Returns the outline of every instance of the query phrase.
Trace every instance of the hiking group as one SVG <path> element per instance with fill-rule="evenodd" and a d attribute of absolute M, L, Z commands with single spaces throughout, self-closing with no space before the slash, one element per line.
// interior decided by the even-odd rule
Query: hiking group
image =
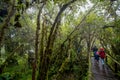
<path fill-rule="evenodd" d="M 99 60 L 99 56 L 101 60 L 101 62 L 104 66 L 105 63 L 104 60 L 106 55 L 105 54 L 104 48 L 102 48 L 98 49 L 95 45 L 92 49 L 94 56 L 94 57 L 98 64 Z"/>

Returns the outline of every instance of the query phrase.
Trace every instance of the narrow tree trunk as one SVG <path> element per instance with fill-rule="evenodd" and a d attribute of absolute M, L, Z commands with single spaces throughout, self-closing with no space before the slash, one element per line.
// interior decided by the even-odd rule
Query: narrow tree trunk
<path fill-rule="evenodd" d="M 35 75 L 36 77 L 36 72 L 38 59 L 38 55 L 39 41 L 39 37 L 40 25 L 40 21 L 41 13 L 45 3 L 43 3 L 39 10 L 37 18 L 37 22 L 36 33 L 35 46 L 35 59 L 33 60 L 32 67 L 33 65 L 32 69 L 33 67 L 32 71 L 33 69 L 32 74 L 32 80 L 35 80 L 36 79 Z"/>
<path fill-rule="evenodd" d="M 40 67 L 45 65 L 42 64 L 42 60 L 44 56 L 43 57 L 44 51 L 44 39 L 45 35 L 44 37 L 45 33 L 44 35 L 45 31 L 45 19 L 42 24 L 42 33 L 41 37 L 40 50 L 40 55 L 39 62 L 40 60 L 38 67 L 39 68 L 38 71 L 37 80 L 40 80 L 40 76 L 39 73 L 40 75 L 42 68 Z"/>

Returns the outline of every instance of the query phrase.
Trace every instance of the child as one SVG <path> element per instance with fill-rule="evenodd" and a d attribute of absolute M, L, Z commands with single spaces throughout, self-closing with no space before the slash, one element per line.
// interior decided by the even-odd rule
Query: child
<path fill-rule="evenodd" d="M 95 55 L 95 59 L 96 59 L 98 63 L 99 61 L 99 52 L 97 51 Z"/>

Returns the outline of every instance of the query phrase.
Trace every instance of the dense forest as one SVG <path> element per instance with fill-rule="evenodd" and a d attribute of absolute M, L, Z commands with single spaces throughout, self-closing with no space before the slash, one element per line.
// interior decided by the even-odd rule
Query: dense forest
<path fill-rule="evenodd" d="M 92 55 L 91 48 L 96 45 L 98 48 L 103 47 L 108 54 L 117 61 L 120 61 L 120 0 L 0 0 L 0 80 L 89 80 L 89 55 L 93 56 Z M 109 58 L 108 60 L 110 65 L 112 69 L 114 64 Z M 120 76 L 120 68 L 116 75 Z"/>

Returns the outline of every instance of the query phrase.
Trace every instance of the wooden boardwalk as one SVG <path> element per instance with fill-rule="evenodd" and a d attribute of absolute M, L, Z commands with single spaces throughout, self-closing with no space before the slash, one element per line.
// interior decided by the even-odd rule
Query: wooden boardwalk
<path fill-rule="evenodd" d="M 103 65 L 102 66 L 101 61 L 100 59 L 98 64 L 94 59 L 94 57 L 91 58 L 92 62 L 92 70 L 91 68 L 92 72 L 92 80 L 118 80 L 114 75 L 113 71 L 105 64 Z"/>

